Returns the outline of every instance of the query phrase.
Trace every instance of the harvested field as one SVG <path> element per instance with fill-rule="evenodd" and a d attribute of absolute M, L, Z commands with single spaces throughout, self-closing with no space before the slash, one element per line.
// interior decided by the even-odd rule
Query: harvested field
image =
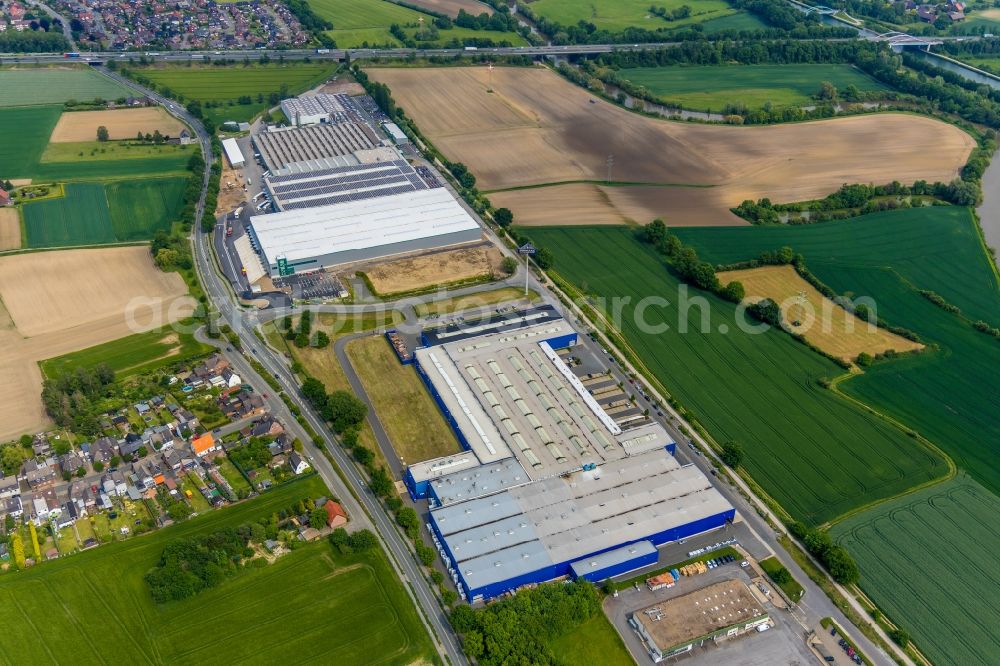
<path fill-rule="evenodd" d="M 828 353 L 851 362 L 863 351 L 873 356 L 889 350 L 905 352 L 923 348 L 924 346 L 861 320 L 826 298 L 799 275 L 792 266 L 764 266 L 756 268 L 717 273 L 719 280 L 724 284 L 736 280 L 744 285 L 747 302 L 756 302 L 768 297 L 780 305 L 784 322 L 790 331 L 801 334 L 811 343 Z"/>
<path fill-rule="evenodd" d="M 502 255 L 499 250 L 491 245 L 486 245 L 421 255 L 379 264 L 369 268 L 365 272 L 378 295 L 384 295 L 421 290 L 444 284 L 499 274 Z"/>
<path fill-rule="evenodd" d="M 743 220 L 734 215 L 721 198 L 721 188 L 707 187 L 612 186 L 589 183 L 574 183 L 491 193 L 490 200 L 496 206 L 503 206 L 517 211 L 516 224 L 523 226 L 546 226 L 612 224 L 644 224 L 658 217 L 666 217 L 671 226 L 727 226 L 745 224 Z"/>
<path fill-rule="evenodd" d="M 152 107 L 95 111 L 83 111 L 62 114 L 50 138 L 50 142 L 54 143 L 95 141 L 98 127 L 103 125 L 108 129 L 111 140 L 134 139 L 139 132 L 152 134 L 156 130 L 167 136 L 176 137 L 185 126 L 169 114 L 161 107 Z"/>
<path fill-rule="evenodd" d="M 8 207 L 0 208 L 0 251 L 18 249 L 21 247 L 21 239 L 20 218 L 17 209 Z"/>
<path fill-rule="evenodd" d="M 40 399 L 42 377 L 37 362 L 120 338 L 189 316 L 193 309 L 186 287 L 179 275 L 162 273 L 154 266 L 147 247 L 114 248 L 59 251 L 13 255 L 0 258 L 0 300 L 6 309 L 0 312 L 0 376 L 5 378 L 0 384 L 0 440 L 36 430 L 48 423 Z M 126 313 L 131 301 L 147 304 L 137 309 L 131 323 Z"/>
<path fill-rule="evenodd" d="M 930 118 L 890 113 L 763 127 L 732 127 L 670 122 L 643 117 L 602 101 L 544 68 L 495 68 L 492 93 L 487 93 L 487 68 L 464 68 L 371 68 L 371 77 L 390 86 L 395 98 L 448 159 L 465 163 L 477 176 L 479 188 L 485 191 L 572 181 L 604 181 L 607 177 L 607 156 L 614 155 L 612 181 L 625 184 L 712 185 L 712 190 L 684 192 L 684 221 L 711 223 L 722 217 L 732 223 L 728 208 L 748 198 L 768 197 L 776 201 L 799 201 L 822 197 L 846 182 L 949 181 L 955 177 L 974 145 L 972 137 L 955 127 Z M 672 223 L 672 201 L 654 202 L 656 213 Z M 536 211 L 516 204 L 514 214 L 530 218 Z"/>
<path fill-rule="evenodd" d="M 478 16 L 479 14 L 486 13 L 492 15 L 494 12 L 493 8 L 476 0 L 409 0 L 409 4 L 419 8 L 429 10 L 433 12 L 445 14 L 455 18 L 458 14 L 459 10 L 465 10 L 467 13 Z"/>

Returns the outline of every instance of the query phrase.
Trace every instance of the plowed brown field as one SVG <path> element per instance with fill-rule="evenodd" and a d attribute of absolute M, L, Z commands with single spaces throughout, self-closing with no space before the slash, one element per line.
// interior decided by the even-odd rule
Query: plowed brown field
<path fill-rule="evenodd" d="M 766 196 L 781 203 L 823 197 L 844 183 L 930 180 L 948 181 L 955 177 L 974 145 L 972 137 L 955 127 L 933 119 L 912 115 L 887 113 L 764 127 L 736 127 L 671 122 L 643 117 L 602 101 L 545 68 L 495 68 L 489 93 L 486 67 L 450 68 L 371 68 L 368 74 L 391 87 L 394 98 L 435 145 L 451 160 L 463 162 L 476 174 L 481 191 L 574 181 L 605 181 L 608 175 L 608 156 L 614 157 L 610 179 L 618 183 L 711 186 L 697 188 L 601 187 L 606 202 L 580 212 L 583 217 L 605 216 L 644 222 L 661 215 L 671 224 L 703 225 L 739 223 L 728 209 L 746 199 Z M 519 223 L 548 223 L 553 214 L 551 200 L 573 197 L 558 188 L 492 195 L 490 200 L 510 202 Z M 575 189 L 594 201 L 598 194 Z"/>

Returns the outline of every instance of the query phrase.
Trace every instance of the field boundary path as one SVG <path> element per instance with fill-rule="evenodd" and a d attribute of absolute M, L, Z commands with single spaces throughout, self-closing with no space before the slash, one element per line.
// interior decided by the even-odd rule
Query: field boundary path
<path fill-rule="evenodd" d="M 334 467 L 316 447 L 311 438 L 303 437 L 304 446 L 327 485 L 355 510 L 355 519 L 365 515 L 374 527 L 394 569 L 402 581 L 442 659 L 454 666 L 463 666 L 468 663 L 448 620 L 412 552 L 376 497 L 369 492 L 361 476 L 343 447 L 339 445 L 311 406 L 303 400 L 296 377 L 257 337 L 244 310 L 237 305 L 228 284 L 215 270 L 209 238 L 194 225 L 191 240 L 195 253 L 195 266 L 206 295 L 237 334 L 242 344 L 243 354 L 226 354 L 252 381 L 263 380 L 243 356 L 250 355 L 278 380 L 282 390 L 299 408 L 304 418 L 319 435 L 338 468 Z M 200 122 L 181 105 L 170 102 L 162 96 L 101 67 L 99 72 L 148 96 L 194 130 L 205 157 L 205 169 L 195 219 L 199 220 L 203 214 L 213 159 L 211 139 Z M 269 392 L 269 400 L 275 400 L 276 413 L 286 420 L 293 429 L 300 427 L 280 398 Z"/>

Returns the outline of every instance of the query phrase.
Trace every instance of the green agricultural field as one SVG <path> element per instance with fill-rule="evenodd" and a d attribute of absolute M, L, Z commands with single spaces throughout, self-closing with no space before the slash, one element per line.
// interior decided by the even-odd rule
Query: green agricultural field
<path fill-rule="evenodd" d="M 203 104 L 206 115 L 217 122 L 231 121 L 249 121 L 270 106 L 267 99 L 270 93 L 279 93 L 285 85 L 289 95 L 295 95 L 318 85 L 329 78 L 337 70 L 337 64 L 329 62 L 256 65 L 212 66 L 158 66 L 139 68 L 134 70 L 158 85 L 162 91 L 168 88 L 172 96 L 185 102 L 198 101 Z M 252 100 L 250 104 L 238 104 L 238 97 L 249 95 Z"/>
<path fill-rule="evenodd" d="M 248 502 L 208 513 L 150 535 L 100 547 L 0 579 L 0 651 L 10 663 L 149 664 L 205 663 L 215 661 L 258 664 L 285 661 L 293 654 L 296 661 L 351 665 L 433 663 L 434 648 L 405 589 L 380 550 L 346 556 L 335 553 L 325 541 L 304 545 L 262 569 L 250 570 L 192 598 L 162 605 L 153 604 L 143 577 L 171 540 L 208 532 L 267 516 L 302 499 L 329 494 L 319 477 L 313 476 L 281 486 Z"/>
<path fill-rule="evenodd" d="M 538 0 L 530 4 L 532 9 L 538 15 L 565 25 L 574 25 L 581 20 L 592 23 L 600 29 L 618 32 L 631 28 L 653 30 L 677 28 L 735 15 L 738 11 L 723 0 L 657 0 L 653 2 L 646 0 L 589 0 L 585 2 L 578 0 Z M 650 5 L 664 7 L 669 11 L 687 4 L 691 9 L 691 16 L 685 19 L 668 21 L 650 12 Z"/>
<path fill-rule="evenodd" d="M 92 245 L 145 240 L 150 240 L 157 230 L 167 230 L 178 215 L 186 182 L 185 178 L 171 177 L 100 183 L 70 183 L 65 186 L 65 197 L 29 203 L 22 207 L 26 235 L 24 247 L 38 248 Z"/>
<path fill-rule="evenodd" d="M 326 33 L 342 48 L 357 48 L 366 44 L 399 46 L 400 42 L 389 32 L 390 25 L 399 24 L 410 37 L 419 29 L 419 20 L 423 19 L 425 25 L 430 25 L 433 16 L 383 0 L 309 0 L 309 4 L 316 13 L 331 22 L 334 28 Z M 446 43 L 453 40 L 480 39 L 490 39 L 496 42 L 507 41 L 514 45 L 526 45 L 526 41 L 518 34 L 492 31 L 476 31 L 455 27 L 451 29 L 439 31 L 439 39 L 432 43 Z"/>
<path fill-rule="evenodd" d="M 65 197 L 24 204 L 23 211 L 25 237 L 22 242 L 23 247 L 38 248 L 104 244 L 116 242 L 104 186 L 97 183 L 72 183 L 65 185 Z"/>
<path fill-rule="evenodd" d="M 951 481 L 899 499 L 853 517 L 831 528 L 832 535 L 854 555 L 862 571 L 861 587 L 895 623 L 901 624 L 932 662 L 943 664 L 1000 664 L 1000 640 L 995 629 L 1000 625 L 1000 573 L 996 560 L 1000 547 L 1000 499 L 963 474 Z"/>
<path fill-rule="evenodd" d="M 8 109 L 0 108 L 0 164 L 4 170 L 3 178 L 34 178 L 37 167 L 48 143 L 49 138 L 62 112 L 61 107 L 55 106 Z"/>
<path fill-rule="evenodd" d="M 839 390 L 891 416 L 924 435 L 991 491 L 1000 493 L 1000 468 L 995 464 L 1000 445 L 1000 421 L 996 420 L 998 387 L 995 368 L 1000 367 L 1000 347 L 995 340 L 972 329 L 971 322 L 980 318 L 1000 327 L 1000 286 L 969 210 L 956 207 L 934 207 L 868 215 L 850 220 L 810 225 L 677 230 L 676 234 L 696 247 L 703 258 L 720 263 L 743 260 L 786 245 L 803 254 L 811 271 L 838 293 L 872 297 L 881 318 L 914 331 L 940 349 L 873 366 L 864 373 L 839 384 Z M 961 309 L 961 315 L 952 314 L 930 303 L 917 290 L 933 290 Z"/>
<path fill-rule="evenodd" d="M 150 240 L 158 230 L 168 231 L 171 225 L 178 217 L 187 183 L 186 178 L 152 178 L 146 179 L 108 183 L 105 188 L 110 209 L 111 222 L 115 236 L 118 241 Z"/>
<path fill-rule="evenodd" d="M 815 103 L 813 97 L 819 90 L 822 82 L 829 82 L 841 90 L 852 84 L 862 91 L 875 91 L 888 90 L 885 86 L 849 65 L 843 64 L 789 64 L 785 65 L 745 65 L 689 66 L 638 68 L 621 70 L 620 74 L 634 83 L 644 86 L 666 102 L 690 109 L 720 111 L 727 104 L 741 103 L 750 108 L 758 108 L 769 102 L 776 106 L 803 106 Z"/>
<path fill-rule="evenodd" d="M 765 29 L 769 27 L 768 24 L 759 18 L 755 14 L 745 11 L 740 12 L 719 18 L 707 20 L 701 24 L 704 32 L 707 34 L 712 34 L 727 31 L 747 31 Z"/>
<path fill-rule="evenodd" d="M 37 67 L 0 68 L 0 107 L 29 106 L 60 104 L 71 100 L 88 101 L 98 98 L 112 100 L 133 95 L 136 92 L 101 75 L 87 66 Z"/>
<path fill-rule="evenodd" d="M 121 379 L 136 375 L 149 373 L 161 367 L 190 360 L 210 353 L 214 348 L 196 341 L 191 333 L 164 329 L 141 333 L 40 362 L 43 374 L 47 377 L 56 377 L 81 368 L 92 368 L 104 363 L 115 371 L 117 378 Z"/>
<path fill-rule="evenodd" d="M 760 485 L 797 519 L 819 525 L 865 504 L 896 495 L 917 484 L 946 475 L 946 461 L 889 424 L 821 387 L 818 380 L 842 374 L 840 368 L 778 330 L 749 335 L 737 327 L 735 306 L 698 291 L 695 295 L 708 306 L 680 306 L 679 284 L 652 249 L 636 240 L 632 228 L 607 226 L 524 229 L 536 244 L 554 251 L 556 273 L 594 297 L 631 299 L 627 301 L 605 301 L 607 311 L 621 304 L 620 328 L 625 342 L 655 378 L 698 419 L 717 441 L 737 440 L 746 449 L 746 467 Z M 651 295 L 669 299 L 669 306 L 653 304 L 641 313 L 647 326 L 640 326 L 636 305 Z"/>

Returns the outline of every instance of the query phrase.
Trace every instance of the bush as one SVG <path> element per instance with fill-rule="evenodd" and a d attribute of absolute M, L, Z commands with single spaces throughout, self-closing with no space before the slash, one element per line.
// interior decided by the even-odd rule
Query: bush
<path fill-rule="evenodd" d="M 726 465 L 734 469 L 740 465 L 744 458 L 744 452 L 742 446 L 734 440 L 729 440 L 722 447 L 721 458 Z"/>

